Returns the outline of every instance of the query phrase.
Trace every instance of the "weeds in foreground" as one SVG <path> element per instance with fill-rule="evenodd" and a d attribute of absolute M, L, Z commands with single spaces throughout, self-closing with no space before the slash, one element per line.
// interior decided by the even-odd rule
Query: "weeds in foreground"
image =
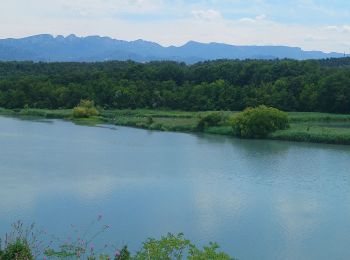
<path fill-rule="evenodd" d="M 71 226 L 73 230 L 75 238 L 69 237 L 63 242 L 59 239 L 54 237 L 46 247 L 41 239 L 47 233 L 38 231 L 33 224 L 27 228 L 19 221 L 12 225 L 12 231 L 5 235 L 5 242 L 3 248 L 0 242 L 0 260 L 11 260 L 58 259 L 103 260 L 179 260 L 183 259 L 194 260 L 234 260 L 228 254 L 219 251 L 219 246 L 215 243 L 211 243 L 201 249 L 196 246 L 181 233 L 176 235 L 169 233 L 159 239 L 150 238 L 144 242 L 140 250 L 133 254 L 131 253 L 126 245 L 120 249 L 116 249 L 113 245 L 106 245 L 102 248 L 95 249 L 94 240 L 109 229 L 109 226 L 101 224 L 102 217 L 100 214 L 81 234 L 75 226 Z M 112 249 L 114 253 L 111 256 Z"/>
<path fill-rule="evenodd" d="M 11 225 L 11 231 L 5 235 L 4 244 L 0 243 L 0 260 L 10 260 L 15 259 L 24 260 L 37 259 L 44 250 L 44 240 L 40 239 L 43 237 L 44 232 L 36 229 L 35 224 L 32 224 L 28 227 L 24 225 L 22 221 L 18 221 Z"/>

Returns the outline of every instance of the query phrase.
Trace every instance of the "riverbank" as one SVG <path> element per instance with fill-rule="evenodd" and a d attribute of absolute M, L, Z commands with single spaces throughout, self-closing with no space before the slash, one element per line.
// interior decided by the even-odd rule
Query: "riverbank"
<path fill-rule="evenodd" d="M 68 109 L 57 110 L 35 109 L 18 109 L 14 110 L 6 109 L 0 109 L 0 115 L 19 117 L 27 117 L 70 120 L 75 123 L 87 125 L 110 124 L 135 127 L 152 130 L 187 132 L 198 132 L 197 127 L 200 118 L 212 112 L 194 112 L 138 109 L 134 110 L 103 110 L 99 116 L 77 119 L 72 117 L 72 110 Z M 350 145 L 350 115 L 321 113 L 305 112 L 289 112 L 290 128 L 285 130 L 278 131 L 268 136 L 268 139 L 307 142 L 337 144 Z M 237 112 L 222 112 L 223 117 L 227 119 L 217 126 L 208 127 L 202 130 L 206 133 L 224 135 L 234 135 L 228 119 L 233 116 Z"/>

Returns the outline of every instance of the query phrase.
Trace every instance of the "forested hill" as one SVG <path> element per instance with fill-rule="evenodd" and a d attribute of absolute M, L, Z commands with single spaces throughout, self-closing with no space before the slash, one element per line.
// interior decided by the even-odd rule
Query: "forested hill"
<path fill-rule="evenodd" d="M 142 40 L 130 41 L 117 40 L 107 37 L 94 36 L 82 37 L 78 37 L 74 35 L 70 35 L 66 37 L 60 36 L 55 37 L 48 34 L 43 34 L 17 39 L 0 39 L 0 60 L 5 61 L 31 61 L 58 62 L 63 61 L 68 62 L 73 61 L 77 62 L 86 61 L 100 61 L 117 60 L 121 61 L 130 60 L 141 62 L 145 62 L 157 60 L 168 60 L 184 62 L 191 64 L 201 61 L 220 59 L 280 59 L 287 58 L 300 60 L 311 59 L 336 58 L 343 57 L 344 53 L 326 53 L 319 51 L 305 51 L 298 47 L 278 46 L 241 46 L 218 43 L 203 43 L 191 41 L 182 46 L 173 46 L 165 47 L 156 43 Z"/>
<path fill-rule="evenodd" d="M 26 106 L 33 108 L 71 108 L 78 104 L 81 99 L 87 99 L 94 100 L 97 105 L 104 108 L 116 108 L 120 109 L 129 108 L 162 108 L 184 110 L 241 110 L 246 107 L 263 104 L 289 111 L 315 111 L 343 113 L 350 112 L 350 60 L 345 58 L 319 61 L 315 60 L 304 61 L 286 60 L 265 61 L 261 60 L 240 61 L 236 60 L 223 60 L 199 63 L 192 65 L 173 62 L 158 62 L 142 63 L 130 62 L 67 63 L 0 62 L 0 107 L 11 108 L 22 108 Z"/>

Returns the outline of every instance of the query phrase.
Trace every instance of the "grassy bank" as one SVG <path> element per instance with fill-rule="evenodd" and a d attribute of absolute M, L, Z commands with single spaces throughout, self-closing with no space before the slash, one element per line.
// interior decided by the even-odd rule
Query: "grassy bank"
<path fill-rule="evenodd" d="M 90 125 L 94 125 L 103 123 L 135 127 L 146 129 L 165 131 L 196 132 L 199 119 L 212 112 L 194 112 L 174 111 L 152 110 L 139 109 L 133 110 L 109 110 L 101 111 L 100 116 L 78 119 L 72 118 L 72 111 L 68 109 L 64 110 L 27 109 L 17 110 L 0 109 L 0 115 L 40 118 L 55 118 L 69 120 L 79 124 Z M 268 137 L 270 139 L 308 142 L 338 144 L 350 145 L 350 115 L 319 113 L 297 112 L 288 113 L 291 124 L 290 129 L 277 131 Z M 232 129 L 228 120 L 225 120 L 217 126 L 207 127 L 202 131 L 206 133 L 225 135 L 233 135 Z M 236 113 L 234 112 L 222 112 L 224 118 L 228 119 Z"/>

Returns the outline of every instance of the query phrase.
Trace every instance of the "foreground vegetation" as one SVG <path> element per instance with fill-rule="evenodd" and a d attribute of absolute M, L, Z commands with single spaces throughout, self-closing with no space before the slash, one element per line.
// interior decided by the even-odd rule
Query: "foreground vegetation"
<path fill-rule="evenodd" d="M 0 242 L 0 260 L 19 260 L 52 259 L 109 260 L 180 260 L 184 259 L 193 260 L 235 260 L 225 252 L 219 251 L 219 247 L 217 243 L 211 243 L 207 246 L 200 248 L 193 244 L 190 240 L 186 239 L 182 233 L 175 235 L 169 233 L 159 239 L 150 238 L 145 241 L 136 253 L 131 253 L 126 245 L 119 249 L 111 244 L 104 244 L 103 248 L 97 248 L 95 244 L 95 239 L 109 229 L 109 225 L 99 225 L 95 230 L 96 224 L 100 223 L 102 216 L 100 216 L 88 226 L 86 230 L 81 233 L 75 229 L 73 233 L 74 238 L 70 236 L 63 242 L 54 236 L 49 239 L 43 237 L 47 233 L 37 230 L 34 224 L 28 227 L 24 226 L 20 220 L 12 225 L 12 230 L 5 237 L 3 245 Z"/>
<path fill-rule="evenodd" d="M 237 112 L 222 111 L 220 112 L 209 111 L 205 112 L 193 112 L 139 109 L 131 110 L 100 110 L 99 115 L 82 118 L 72 117 L 73 113 L 71 109 L 57 110 L 33 109 L 28 108 L 24 109 L 0 109 L 0 115 L 17 116 L 28 118 L 54 118 L 70 120 L 76 123 L 85 125 L 110 124 L 135 127 L 152 130 L 188 132 L 198 132 L 234 136 L 231 119 L 237 115 Z M 306 112 L 287 112 L 289 120 L 289 128 L 269 133 L 265 138 L 270 139 L 296 141 L 337 144 L 350 144 L 350 115 Z"/>
<path fill-rule="evenodd" d="M 140 250 L 134 254 L 130 253 L 127 246 L 125 246 L 113 254 L 113 256 L 107 253 L 95 251 L 93 247 L 88 248 L 84 245 L 77 245 L 74 243 L 61 245 L 57 251 L 49 247 L 42 252 L 38 251 L 36 255 L 32 252 L 37 250 L 36 248 L 32 249 L 32 245 L 23 237 L 19 237 L 13 241 L 9 241 L 5 246 L 3 250 L 0 249 L 0 260 L 34 260 L 40 255 L 44 255 L 44 259 L 67 259 L 108 260 L 114 259 L 115 260 L 171 260 L 175 259 L 202 260 L 235 260 L 224 252 L 220 252 L 218 244 L 212 243 L 200 249 L 194 245 L 191 241 L 184 238 L 183 234 L 174 235 L 169 233 L 167 236 L 164 236 L 159 239 L 153 239 L 151 238 L 144 242 Z"/>

